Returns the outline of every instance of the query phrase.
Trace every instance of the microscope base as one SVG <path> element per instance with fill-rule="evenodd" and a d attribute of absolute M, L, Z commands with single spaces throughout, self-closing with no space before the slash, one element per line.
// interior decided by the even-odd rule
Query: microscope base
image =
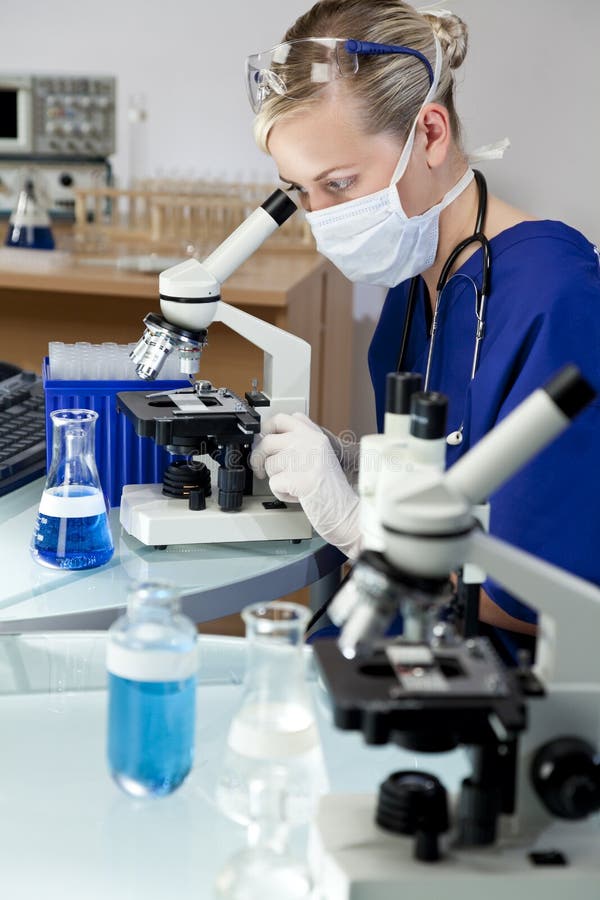
<path fill-rule="evenodd" d="M 172 544 L 219 543 L 272 540 L 294 540 L 311 538 L 313 533 L 309 522 L 299 504 L 288 504 L 284 509 L 265 509 L 262 503 L 274 501 L 273 496 L 245 496 L 241 510 L 234 512 L 222 512 L 213 496 L 206 499 L 206 510 L 191 511 L 184 500 L 165 498 L 160 484 L 146 485 L 128 485 L 123 488 L 120 511 L 120 521 L 125 530 L 143 543 L 150 546 L 164 546 Z"/>
<path fill-rule="evenodd" d="M 506 900 L 507 896 L 562 900 L 570 896 L 579 900 L 598 900 L 600 880 L 599 830 L 597 822 L 562 823 L 555 821 L 532 841 L 485 848 L 451 850 L 437 863 L 424 863 L 413 859 L 414 838 L 388 833 L 374 824 L 375 795 L 328 795 L 322 799 L 310 839 L 309 849 L 311 866 L 323 900 L 397 900 L 403 896 L 414 900 L 438 900 L 442 898 L 466 900 Z M 560 850 L 568 860 L 568 865 L 534 865 L 527 856 L 531 851 Z"/>

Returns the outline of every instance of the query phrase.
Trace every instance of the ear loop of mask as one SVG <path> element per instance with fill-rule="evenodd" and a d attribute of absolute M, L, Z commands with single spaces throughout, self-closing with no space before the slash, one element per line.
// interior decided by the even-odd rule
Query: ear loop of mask
<path fill-rule="evenodd" d="M 390 182 L 390 187 L 395 185 L 403 176 L 408 164 L 414 141 L 414 137 L 419 116 L 424 107 L 430 102 L 438 88 L 442 65 L 443 55 L 439 41 L 434 34 L 435 49 L 436 53 L 434 73 L 434 77 L 427 94 L 414 121 L 399 160 L 396 166 Z"/>

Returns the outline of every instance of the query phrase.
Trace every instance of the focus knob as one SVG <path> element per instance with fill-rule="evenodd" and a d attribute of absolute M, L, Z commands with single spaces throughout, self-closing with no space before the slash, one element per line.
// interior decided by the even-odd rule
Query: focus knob
<path fill-rule="evenodd" d="M 448 807 L 446 790 L 438 779 L 431 774 L 407 770 L 394 773 L 387 778 L 380 788 L 375 822 L 381 827 L 396 833 L 416 836 L 415 849 L 415 857 L 421 861 L 432 862 L 440 858 L 438 836 L 449 829 Z"/>
<path fill-rule="evenodd" d="M 536 754 L 532 763 L 531 776 L 534 787 L 543 804 L 554 816 L 564 819 L 577 820 L 586 818 L 600 809 L 600 759 L 593 746 L 578 737 L 564 737 L 548 742 Z"/>

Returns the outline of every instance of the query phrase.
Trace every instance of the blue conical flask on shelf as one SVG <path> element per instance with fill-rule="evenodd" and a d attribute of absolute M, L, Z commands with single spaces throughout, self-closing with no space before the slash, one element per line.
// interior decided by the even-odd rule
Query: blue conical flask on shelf
<path fill-rule="evenodd" d="M 48 214 L 37 198 L 33 178 L 26 179 L 17 199 L 17 204 L 9 220 L 9 225 L 5 242 L 5 246 L 46 250 L 53 250 L 55 245 Z"/>
<path fill-rule="evenodd" d="M 52 460 L 41 500 L 31 545 L 32 556 L 40 564 L 57 569 L 87 569 L 102 565 L 111 559 L 114 549 L 108 518 L 106 502 L 101 488 L 94 455 L 94 431 L 98 415 L 94 410 L 80 409 L 61 409 L 52 412 Z"/>

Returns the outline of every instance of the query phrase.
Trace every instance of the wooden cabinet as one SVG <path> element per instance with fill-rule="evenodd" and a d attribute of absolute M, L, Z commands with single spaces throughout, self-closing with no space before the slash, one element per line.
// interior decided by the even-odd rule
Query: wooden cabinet
<path fill-rule="evenodd" d="M 42 251 L 13 250 L 0 256 L 0 358 L 39 372 L 50 340 L 124 343 L 138 340 L 143 330 L 142 318 L 150 311 L 159 312 L 158 276 L 126 272 L 108 264 L 89 265 L 65 253 L 49 253 L 45 259 Z M 314 251 L 262 250 L 249 259 L 223 286 L 222 299 L 305 339 L 312 347 L 310 416 L 336 433 L 349 427 L 352 353 L 352 286 L 331 264 Z M 253 376 L 262 381 L 262 352 L 219 323 L 209 329 L 207 347 L 202 356 L 201 376 L 239 392 L 249 389 Z"/>

